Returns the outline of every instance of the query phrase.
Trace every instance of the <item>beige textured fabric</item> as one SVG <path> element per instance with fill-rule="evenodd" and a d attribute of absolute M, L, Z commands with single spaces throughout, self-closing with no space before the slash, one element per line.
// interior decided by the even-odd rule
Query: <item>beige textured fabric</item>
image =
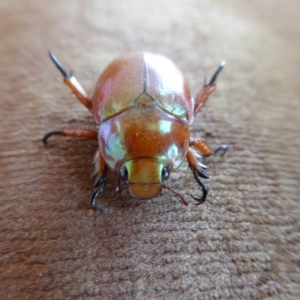
<path fill-rule="evenodd" d="M 300 298 L 300 208 L 299 204 L 300 184 L 299 134 L 300 122 L 299 82 L 300 42 L 299 1 L 196 0 L 178 1 L 157 0 L 99 1 L 85 1 L 1 0 L 0 5 L 0 217 L 0 299 L 7 299 L 294 299 Z M 66 128 L 94 128 L 91 116 L 63 84 L 60 75 L 47 56 L 48 49 L 53 50 L 68 70 L 72 70 L 91 96 L 98 75 L 112 59 L 125 52 L 145 50 L 161 53 L 173 59 L 188 78 L 194 93 L 198 92 L 205 75 L 210 76 L 223 58 L 227 60 L 227 66 L 218 80 L 218 88 L 193 124 L 192 133 L 194 137 L 202 136 L 214 148 L 225 142 L 231 147 L 225 158 L 215 157 L 206 160 L 211 178 L 207 183 L 210 190 L 205 205 L 184 207 L 177 198 L 167 191 L 161 196 L 149 201 L 132 200 L 123 193 L 113 193 L 115 176 L 110 173 L 104 201 L 106 207 L 101 212 L 90 213 L 88 199 L 93 190 L 90 165 L 97 142 L 55 137 L 55 148 L 45 149 L 40 138 L 48 131 Z M 185 163 L 170 179 L 172 187 L 187 195 L 200 193 Z"/>

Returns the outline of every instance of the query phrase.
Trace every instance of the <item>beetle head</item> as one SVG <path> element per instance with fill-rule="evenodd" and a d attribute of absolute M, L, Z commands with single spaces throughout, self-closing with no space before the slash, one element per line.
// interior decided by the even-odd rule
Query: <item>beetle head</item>
<path fill-rule="evenodd" d="M 120 167 L 119 171 L 119 175 L 122 180 L 127 183 L 127 187 L 129 192 L 132 197 L 140 199 L 150 199 L 156 196 L 160 193 L 163 186 L 162 182 L 168 179 L 170 174 L 170 170 L 168 166 L 159 160 L 144 158 L 142 159 L 136 159 L 127 161 Z"/>

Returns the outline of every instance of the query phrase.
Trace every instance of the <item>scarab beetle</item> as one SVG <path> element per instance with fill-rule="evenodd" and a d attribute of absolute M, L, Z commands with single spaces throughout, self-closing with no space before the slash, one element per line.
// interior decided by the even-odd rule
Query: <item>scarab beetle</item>
<path fill-rule="evenodd" d="M 200 179 L 209 177 L 205 172 L 206 166 L 201 163 L 201 156 L 192 147 L 199 151 L 202 156 L 210 156 L 213 152 L 202 139 L 191 139 L 189 130 L 194 118 L 208 99 L 209 95 L 215 90 L 215 81 L 226 62 L 222 62 L 209 82 L 205 83 L 195 99 L 191 95 L 188 84 L 180 71 L 171 60 L 161 55 L 146 52 L 123 55 L 110 63 L 100 76 L 95 89 L 94 95 L 90 99 L 75 77 L 66 72 L 54 54 L 50 52 L 50 57 L 64 77 L 64 82 L 73 92 L 81 102 L 92 114 L 98 131 L 66 129 L 61 131 L 52 131 L 44 136 L 43 143 L 47 146 L 53 145 L 48 142 L 48 138 L 53 135 L 98 139 L 99 147 L 96 152 L 93 161 L 95 169 L 92 177 L 96 178 L 94 186 L 97 190 L 92 195 L 90 201 L 92 208 L 97 209 L 102 208 L 96 204 L 96 198 L 104 189 L 106 181 L 106 174 L 109 169 L 118 173 L 118 180 L 116 186 L 117 191 L 123 183 L 131 196 L 140 199 L 150 199 L 161 193 L 162 189 L 167 189 L 179 196 L 183 204 L 189 205 L 182 195 L 169 187 L 165 183 L 172 171 L 178 168 L 186 157 L 190 168 L 196 181 L 202 189 L 202 196 L 198 198 L 191 196 L 200 204 L 204 202 L 208 191 Z M 226 152 L 227 146 L 223 145 L 214 151 L 222 150 Z"/>

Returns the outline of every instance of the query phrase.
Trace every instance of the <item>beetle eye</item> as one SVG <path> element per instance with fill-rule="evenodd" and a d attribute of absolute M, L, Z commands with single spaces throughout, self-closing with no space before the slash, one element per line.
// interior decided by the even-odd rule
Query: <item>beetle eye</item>
<path fill-rule="evenodd" d="M 161 177 L 163 182 L 164 181 L 168 179 L 170 175 L 170 171 L 168 167 L 166 166 L 164 166 L 162 170 Z"/>
<path fill-rule="evenodd" d="M 124 166 L 122 166 L 119 171 L 119 175 L 123 181 L 128 181 L 128 171 L 126 167 Z"/>

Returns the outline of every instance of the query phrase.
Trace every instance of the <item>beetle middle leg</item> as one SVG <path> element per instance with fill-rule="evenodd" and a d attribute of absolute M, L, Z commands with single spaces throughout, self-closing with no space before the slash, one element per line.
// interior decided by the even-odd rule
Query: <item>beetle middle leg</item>
<path fill-rule="evenodd" d="M 219 155 L 224 156 L 228 149 L 228 145 L 224 144 L 220 146 L 213 151 L 213 155 L 216 155 L 218 153 L 222 153 Z"/>
<path fill-rule="evenodd" d="M 89 110 L 91 110 L 92 106 L 92 102 L 91 101 L 88 97 L 85 91 L 74 76 L 66 71 L 61 64 L 54 54 L 52 52 L 48 52 L 51 59 L 55 65 L 64 77 L 64 83 L 72 90 L 75 95 L 85 107 Z"/>
<path fill-rule="evenodd" d="M 69 137 L 75 137 L 93 139 L 97 139 L 97 132 L 91 130 L 71 129 L 64 129 L 66 130 L 56 131 L 52 131 L 48 133 L 44 136 L 42 140 L 45 146 L 49 147 L 53 146 L 53 143 L 48 142 L 48 140 L 51 136 L 55 135 L 59 135 Z"/>
<path fill-rule="evenodd" d="M 190 142 L 190 145 L 196 148 L 203 156 L 207 157 L 213 155 L 217 155 L 215 154 L 222 153 L 219 155 L 223 156 L 226 153 L 228 149 L 228 145 L 224 144 L 213 150 L 201 139 L 195 139 Z"/>

